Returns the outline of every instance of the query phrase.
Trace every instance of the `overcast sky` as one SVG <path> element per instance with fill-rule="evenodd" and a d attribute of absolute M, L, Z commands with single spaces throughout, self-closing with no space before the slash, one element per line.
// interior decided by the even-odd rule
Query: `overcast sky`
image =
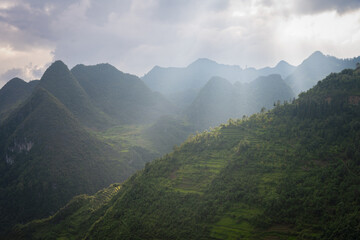
<path fill-rule="evenodd" d="M 0 85 L 17 75 L 25 80 L 40 78 L 45 68 L 54 60 L 63 60 L 70 68 L 79 63 L 92 64 L 107 62 L 115 66 L 120 70 L 141 76 L 155 65 L 165 66 L 185 66 L 200 57 L 210 58 L 220 63 L 256 67 L 273 66 L 282 59 L 292 64 L 297 65 L 314 51 L 319 50 L 326 54 L 344 58 L 360 56 L 360 0 L 184 0 L 34 0 L 0 0 Z"/>

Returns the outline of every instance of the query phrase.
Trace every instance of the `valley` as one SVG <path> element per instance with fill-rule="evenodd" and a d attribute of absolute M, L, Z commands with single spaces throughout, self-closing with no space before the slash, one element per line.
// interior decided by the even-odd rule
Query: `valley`
<path fill-rule="evenodd" d="M 347 69 L 338 74 L 331 74 L 311 89 L 292 102 L 278 105 L 272 110 L 236 120 L 230 120 L 212 130 L 200 133 L 189 138 L 172 152 L 156 160 L 146 164 L 144 168 L 132 176 L 121 185 L 113 185 L 92 196 L 80 196 L 75 198 L 53 216 L 14 228 L 8 239 L 50 239 L 54 236 L 72 239 L 206 239 L 356 239 L 359 233 L 356 227 L 359 220 L 359 194 L 357 190 L 360 183 L 359 122 L 360 113 L 359 104 L 352 101 L 355 96 L 360 96 L 360 70 Z M 72 226 L 72 232 L 67 227 Z"/>
<path fill-rule="evenodd" d="M 291 67 L 281 62 L 276 67 L 259 70 L 252 80 L 231 82 L 222 76 L 211 76 L 189 104 L 178 104 L 172 99 L 165 96 L 171 92 L 154 92 L 137 76 L 123 73 L 109 64 L 77 65 L 70 70 L 62 61 L 56 61 L 46 71 L 40 80 L 27 83 L 20 79 L 13 79 L 0 90 L 0 99 L 6 100 L 0 107 L 1 118 L 0 133 L 1 178 L 0 185 L 1 234 L 8 239 L 52 239 L 56 236 L 68 239 L 112 239 L 116 238 L 177 239 L 235 239 L 240 236 L 245 239 L 295 239 L 300 236 L 315 239 L 334 235 L 351 237 L 352 232 L 345 229 L 336 230 L 329 222 L 337 214 L 351 225 L 357 219 L 352 206 L 358 199 L 356 193 L 347 193 L 359 185 L 357 124 L 358 118 L 359 70 L 347 69 L 338 74 L 332 73 L 313 88 L 296 96 L 295 91 L 283 76 L 286 72 L 300 72 L 303 66 Z M 191 66 L 207 71 L 209 65 L 217 66 L 215 62 L 200 60 Z M 353 64 L 357 60 L 340 60 L 315 53 L 311 57 L 334 60 Z M 240 70 L 239 68 L 220 65 L 220 69 Z M 328 188 L 320 188 L 323 182 L 328 182 Z M 266 76 L 257 76 L 262 72 L 272 73 Z M 338 202 L 346 206 L 342 213 Z M 334 196 L 337 191 L 343 191 L 344 195 Z M 330 63 L 328 69 L 335 70 Z"/>

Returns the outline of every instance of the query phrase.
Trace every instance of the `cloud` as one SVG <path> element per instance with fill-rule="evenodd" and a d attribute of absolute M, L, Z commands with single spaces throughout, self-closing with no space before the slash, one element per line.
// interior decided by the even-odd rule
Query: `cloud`
<path fill-rule="evenodd" d="M 343 1 L 335 0 L 315 0 L 317 1 L 311 0 L 297 0 L 295 6 L 300 13 L 313 14 L 328 11 L 335 11 L 340 14 L 343 14 L 347 12 L 354 11 L 358 10 L 360 7 L 360 1 L 358 0 L 347 0 Z"/>
<path fill-rule="evenodd" d="M 35 0 L 3 0 L 0 7 L 0 61 L 6 63 L 0 66 L 0 74 L 14 68 L 27 69 L 30 63 L 34 66 L 39 66 L 38 74 L 51 60 L 62 59 L 70 68 L 78 63 L 91 64 L 109 62 L 124 71 L 142 75 L 155 65 L 168 66 L 184 66 L 200 57 L 207 57 L 223 63 L 260 67 L 275 64 L 282 59 L 289 60 L 295 65 L 316 50 L 343 57 L 352 57 L 360 54 L 360 48 L 357 44 L 360 40 L 359 1 L 309 0 L 199 0 L 195 1 L 185 0 L 181 1 L 171 0 L 106 0 L 102 1 L 92 0 L 55 0 L 51 1 Z M 26 69 L 28 78 L 35 77 L 34 73 Z M 328 29 L 331 22 L 332 28 Z"/>
<path fill-rule="evenodd" d="M 14 77 L 19 77 L 27 81 L 35 79 L 40 77 L 49 63 L 53 60 L 53 56 L 51 52 L 52 48 L 34 48 L 26 50 L 17 50 L 10 47 L 12 46 L 0 47 L 0 63 L 1 61 L 0 70 L 0 87 L 7 81 Z M 17 71 L 12 70 L 17 68 Z"/>
<path fill-rule="evenodd" d="M 0 85 L 2 85 L 6 83 L 8 81 L 15 77 L 19 77 L 23 75 L 23 70 L 20 68 L 14 68 L 7 70 L 7 71 L 0 75 Z"/>
<path fill-rule="evenodd" d="M 41 66 L 35 65 L 35 66 L 30 63 L 31 64 L 29 64 L 22 68 L 12 68 L 6 71 L 0 75 L 0 86 L 1 86 L 13 78 L 17 77 L 26 80 L 24 79 L 31 80 L 40 79 L 45 69 L 45 67 L 49 67 L 47 65 L 45 66 Z"/>
<path fill-rule="evenodd" d="M 68 0 L 60 1 L 51 1 L 51 3 L 45 3 L 44 1 L 36 0 L 30 1 L 15 1 L 16 5 L 10 5 L 4 8 L 0 8 L 0 33 L 2 36 L 2 42 L 7 41 L 15 49 L 24 49 L 46 45 L 48 46 L 55 42 L 58 36 L 53 27 L 56 22 L 59 15 L 72 1 Z"/>

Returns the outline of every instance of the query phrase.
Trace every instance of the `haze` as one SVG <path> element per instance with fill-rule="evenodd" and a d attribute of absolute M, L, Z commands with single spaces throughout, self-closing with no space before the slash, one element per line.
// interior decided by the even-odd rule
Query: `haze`
<path fill-rule="evenodd" d="M 306 57 L 316 50 L 342 58 L 360 56 L 360 0 L 342 1 L 331 0 L 327 1 L 298 0 L 290 1 L 254 0 L 250 1 L 220 0 L 177 1 L 171 0 L 125 0 L 121 1 L 109 0 L 104 1 L 86 0 L 56 0 L 52 1 L 30 0 L 1 0 L 0 5 L 0 86 L 15 76 L 28 80 L 39 78 L 50 63 L 57 59 L 63 60 L 71 67 L 78 63 L 91 64 L 109 62 L 121 70 L 142 76 L 155 65 L 166 66 L 185 66 L 200 57 L 206 57 L 221 63 L 252 67 L 274 66 L 279 60 L 285 60 L 294 65 L 298 65 Z"/>

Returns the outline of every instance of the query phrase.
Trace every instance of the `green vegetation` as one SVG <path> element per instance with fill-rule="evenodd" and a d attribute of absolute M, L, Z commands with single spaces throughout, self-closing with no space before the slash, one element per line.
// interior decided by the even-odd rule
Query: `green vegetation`
<path fill-rule="evenodd" d="M 75 225 L 76 233 L 69 231 L 67 227 L 78 213 L 78 209 L 85 213 L 86 203 L 67 215 L 61 210 L 55 215 L 65 216 L 55 227 L 51 222 L 52 218 L 34 222 L 14 228 L 8 239 L 15 239 L 30 235 L 34 239 L 53 239 L 49 236 L 90 239 L 359 239 L 360 233 L 360 123 L 360 71 L 345 70 L 339 74 L 332 74 L 291 103 L 277 104 L 274 109 L 237 120 L 229 120 L 228 124 L 223 124 L 209 132 L 204 132 L 191 137 L 169 154 L 146 165 L 144 169 L 138 172 L 123 183 L 121 189 L 104 205 L 104 209 L 98 216 L 89 210 L 83 219 L 95 218 L 85 224 L 78 221 Z M 77 227 L 81 223 L 84 228 Z"/>

